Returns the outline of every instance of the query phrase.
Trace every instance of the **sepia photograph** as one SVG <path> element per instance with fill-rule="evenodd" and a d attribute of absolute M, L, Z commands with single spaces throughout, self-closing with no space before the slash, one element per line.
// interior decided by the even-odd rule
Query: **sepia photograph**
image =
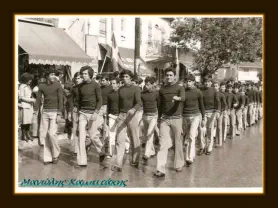
<path fill-rule="evenodd" d="M 264 72 L 264 14 L 231 14 L 162 15 L 125 14 L 119 15 L 109 14 L 84 14 L 14 15 L 14 89 L 15 102 L 14 175 L 14 194 L 193 194 L 263 194 L 265 190 L 264 155 Z"/>

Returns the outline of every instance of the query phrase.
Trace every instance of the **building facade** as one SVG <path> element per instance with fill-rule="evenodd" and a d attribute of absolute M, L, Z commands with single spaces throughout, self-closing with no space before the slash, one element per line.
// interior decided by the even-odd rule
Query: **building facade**
<path fill-rule="evenodd" d="M 124 63 L 129 62 L 126 66 L 131 66 L 134 61 L 135 35 L 135 17 L 129 16 L 115 16 L 111 17 L 101 16 L 90 16 L 81 18 L 73 17 L 59 17 L 58 27 L 63 29 L 93 60 L 92 66 L 100 70 L 104 67 L 101 66 L 104 62 L 107 45 L 112 47 L 112 35 L 114 34 L 118 49 L 119 47 L 120 58 Z M 172 49 L 166 45 L 166 41 L 168 40 L 171 33 L 170 20 L 156 17 L 140 17 L 140 27 L 141 25 L 140 36 L 140 55 L 148 72 L 153 75 L 155 68 L 164 69 L 170 66 L 174 59 L 174 54 Z M 125 57 L 127 53 L 129 57 Z"/>
<path fill-rule="evenodd" d="M 262 68 L 263 64 L 261 61 L 258 61 L 254 62 L 243 62 L 235 66 L 231 65 L 224 65 L 226 66 L 218 70 L 216 75 L 214 75 L 218 77 L 216 78 L 220 80 L 226 79 L 233 78 L 238 81 L 244 82 L 249 81 L 257 82 L 259 81 L 258 74 L 261 73 L 262 73 Z"/>

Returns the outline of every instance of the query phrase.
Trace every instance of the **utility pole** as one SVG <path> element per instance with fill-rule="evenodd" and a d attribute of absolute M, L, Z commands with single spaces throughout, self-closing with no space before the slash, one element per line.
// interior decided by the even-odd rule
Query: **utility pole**
<path fill-rule="evenodd" d="M 141 34 L 140 35 L 141 27 L 140 29 L 141 25 L 141 23 L 140 25 L 141 19 L 139 18 L 135 18 L 135 44 L 134 61 L 134 75 L 136 76 L 138 72 L 140 61 L 140 44 L 141 36 L 140 38 Z"/>

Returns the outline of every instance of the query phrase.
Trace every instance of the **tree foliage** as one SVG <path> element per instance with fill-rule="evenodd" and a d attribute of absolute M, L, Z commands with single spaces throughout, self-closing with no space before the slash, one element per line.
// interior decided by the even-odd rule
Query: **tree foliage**
<path fill-rule="evenodd" d="M 172 22 L 173 31 L 170 38 L 170 42 L 177 47 L 187 50 L 190 48 L 196 51 L 194 63 L 194 70 L 199 70 L 203 76 L 214 73 L 225 64 L 237 64 L 241 62 L 254 62 L 254 61 L 262 58 L 262 18 L 257 17 L 255 18 L 178 18 Z M 200 47 L 197 47 L 199 43 Z"/>

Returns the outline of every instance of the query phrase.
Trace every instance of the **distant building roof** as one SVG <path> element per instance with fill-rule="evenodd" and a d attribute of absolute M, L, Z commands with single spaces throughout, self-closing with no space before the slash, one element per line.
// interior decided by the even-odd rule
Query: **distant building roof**
<path fill-rule="evenodd" d="M 262 68 L 262 64 L 263 66 L 262 62 L 257 61 L 255 62 L 243 62 L 238 65 L 239 67 L 254 68 Z"/>

